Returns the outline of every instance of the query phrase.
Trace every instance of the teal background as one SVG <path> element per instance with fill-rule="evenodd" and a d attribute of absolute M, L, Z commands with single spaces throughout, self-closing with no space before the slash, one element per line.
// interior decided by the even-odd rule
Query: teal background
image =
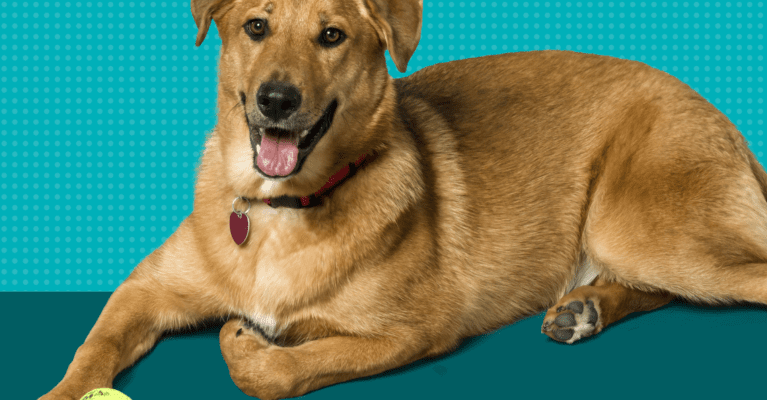
<path fill-rule="evenodd" d="M 214 28 L 201 48 L 194 48 L 196 30 L 187 2 L 0 2 L 0 291 L 113 291 L 135 265 L 166 239 L 191 211 L 195 170 L 206 135 L 216 123 L 216 61 L 221 42 Z M 565 49 L 639 60 L 672 74 L 692 86 L 727 115 L 744 134 L 762 164 L 765 160 L 764 127 L 764 2 L 440 2 L 426 1 L 421 42 L 405 74 L 438 62 L 497 53 L 541 49 Z M 389 64 L 394 77 L 402 76 Z"/>
<path fill-rule="evenodd" d="M 191 211 L 195 170 L 206 135 L 215 124 L 216 60 L 221 44 L 214 28 L 201 48 L 194 48 L 196 31 L 187 2 L 0 2 L 0 301 L 5 315 L 0 325 L 3 361 L 0 365 L 2 396 L 35 399 L 57 383 L 113 290 L 147 254 L 160 245 Z M 374 379 L 359 380 L 314 392 L 306 398 L 563 398 L 726 398 L 764 395 L 765 309 L 746 306 L 724 309 L 674 303 L 658 311 L 627 318 L 597 337 L 573 346 L 558 345 L 539 333 L 542 313 L 471 341 L 457 352 L 436 360 L 420 362 Z M 765 164 L 764 123 L 764 2 L 440 2 L 426 1 L 422 39 L 406 74 L 438 62 L 497 53 L 541 49 L 566 49 L 640 60 L 682 79 L 724 112 L 743 132 L 760 161 Z M 137 400 L 162 398 L 247 398 L 231 383 L 218 348 L 216 326 L 201 332 L 169 337 L 137 365 L 119 376 L 114 385 Z M 402 76 L 389 64 L 394 77 Z"/>

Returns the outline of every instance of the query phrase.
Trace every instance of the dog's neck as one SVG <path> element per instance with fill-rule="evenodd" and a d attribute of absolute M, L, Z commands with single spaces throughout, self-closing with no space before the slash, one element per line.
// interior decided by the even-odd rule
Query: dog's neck
<path fill-rule="evenodd" d="M 316 206 L 322 203 L 321 196 L 328 191 L 337 186 L 353 175 L 366 159 L 366 155 L 362 154 L 358 159 L 342 168 L 330 177 L 326 183 L 315 193 L 305 196 L 298 197 L 286 196 L 287 195 L 274 198 L 267 198 L 261 200 L 271 207 L 303 208 Z"/>

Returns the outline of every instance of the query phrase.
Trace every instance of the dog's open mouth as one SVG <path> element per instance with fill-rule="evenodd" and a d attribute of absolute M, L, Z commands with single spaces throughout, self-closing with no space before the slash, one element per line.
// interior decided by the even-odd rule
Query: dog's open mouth
<path fill-rule="evenodd" d="M 292 131 L 276 128 L 250 127 L 250 139 L 254 152 L 254 167 L 266 176 L 276 178 L 283 178 L 298 174 L 306 158 L 331 126 L 338 103 L 335 99 L 327 107 L 320 118 L 311 128 L 300 131 Z"/>

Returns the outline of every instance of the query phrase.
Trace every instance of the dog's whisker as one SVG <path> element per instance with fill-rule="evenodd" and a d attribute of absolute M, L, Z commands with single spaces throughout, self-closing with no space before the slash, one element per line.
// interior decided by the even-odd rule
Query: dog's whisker
<path fill-rule="evenodd" d="M 235 105 L 231 108 L 230 109 L 226 114 L 226 118 L 228 118 L 232 111 L 233 111 L 239 107 L 242 107 L 244 112 L 245 110 L 244 105 L 238 102 L 239 103 L 235 103 Z"/>

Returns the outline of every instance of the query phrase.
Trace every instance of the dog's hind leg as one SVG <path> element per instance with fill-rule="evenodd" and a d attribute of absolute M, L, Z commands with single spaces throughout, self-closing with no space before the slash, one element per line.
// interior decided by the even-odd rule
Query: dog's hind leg
<path fill-rule="evenodd" d="M 665 292 L 647 292 L 630 288 L 615 282 L 608 282 L 603 279 L 599 278 L 590 286 L 581 286 L 564 296 L 552 307 L 547 311 L 542 327 L 542 332 L 557 341 L 571 343 L 599 332 L 607 326 L 634 312 L 653 310 L 670 302 L 675 296 Z"/>
<path fill-rule="evenodd" d="M 619 186 L 597 195 L 597 200 L 587 223 L 584 247 L 589 258 L 601 266 L 601 275 L 592 286 L 581 286 L 566 295 L 547 312 L 541 331 L 557 341 L 570 343 L 599 332 L 632 312 L 652 310 L 666 304 L 676 296 L 701 302 L 716 303 L 747 301 L 767 304 L 767 203 L 764 196 L 767 177 L 752 157 L 751 162 L 756 174 L 729 170 L 716 164 L 699 167 L 694 174 L 679 176 L 677 172 L 646 172 L 642 180 L 623 177 Z"/>
<path fill-rule="evenodd" d="M 661 112 L 658 103 L 639 103 L 627 112 L 626 122 L 612 139 L 601 160 L 602 169 L 595 185 L 584 224 L 582 248 L 589 261 L 600 267 L 600 276 L 609 284 L 579 288 L 567 296 L 583 303 L 583 316 L 565 308 L 579 305 L 566 297 L 547 315 L 548 331 L 555 339 L 570 342 L 577 339 L 578 321 L 592 319 L 588 302 L 592 296 L 599 299 L 598 319 L 591 334 L 598 332 L 597 323 L 601 321 L 601 328 L 633 311 L 652 309 L 668 301 L 671 294 L 695 301 L 718 304 L 739 301 L 767 303 L 767 176 L 733 125 L 707 103 L 689 93 Z"/>

